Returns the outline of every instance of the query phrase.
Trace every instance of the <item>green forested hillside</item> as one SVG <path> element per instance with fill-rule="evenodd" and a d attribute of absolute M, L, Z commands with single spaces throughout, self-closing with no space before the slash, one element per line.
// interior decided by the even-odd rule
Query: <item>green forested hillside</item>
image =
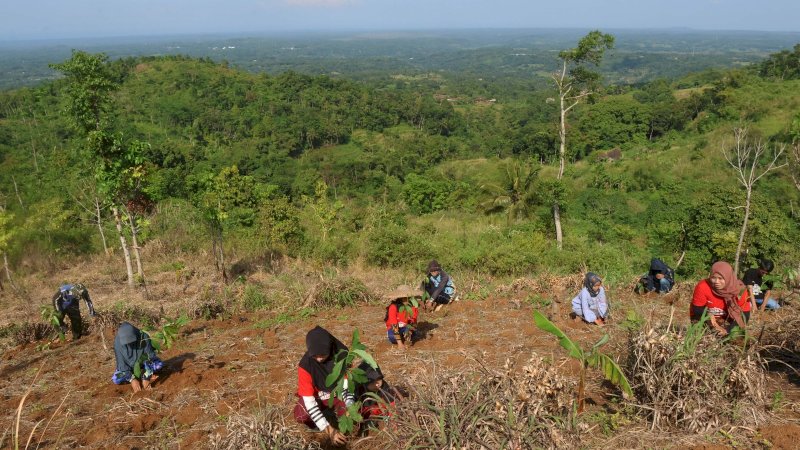
<path fill-rule="evenodd" d="M 255 75 L 207 60 L 184 57 L 143 57 L 111 61 L 99 55 L 89 55 L 112 82 L 106 109 L 84 105 L 97 121 L 76 128 L 70 77 L 39 86 L 0 94 L 0 190 L 4 207 L 0 243 L 13 270 L 36 270 L 66 257 L 102 252 L 101 229 L 109 246 L 119 246 L 111 206 L 122 206 L 122 218 L 134 217 L 141 245 L 156 241 L 178 255 L 220 245 L 226 249 L 228 263 L 239 257 L 287 255 L 341 266 L 360 261 L 376 265 L 418 267 L 434 255 L 454 268 L 501 274 L 577 271 L 587 267 L 617 278 L 641 272 L 653 255 L 673 264 L 685 253 L 679 274 L 701 274 L 713 259 L 733 259 L 743 216 L 744 191 L 721 152 L 731 146 L 734 128 L 747 127 L 752 144 L 761 139 L 770 148 L 787 147 L 781 162 L 794 162 L 788 155 L 800 132 L 800 78 L 791 66 L 793 59 L 781 53 L 754 67 L 694 74 L 674 81 L 660 79 L 638 86 L 619 85 L 575 109 L 568 122 L 568 164 L 563 183 L 555 181 L 558 111 L 545 77 L 534 84 L 521 80 L 525 90 L 498 102 L 434 82 L 427 91 L 404 88 L 402 82 L 379 87 L 345 79 L 289 73 Z M 753 208 L 741 257 L 746 264 L 765 254 L 782 266 L 796 266 L 798 230 L 796 213 L 800 194 L 791 179 L 792 164 L 767 175 L 755 185 Z M 565 235 L 564 250 L 556 250 L 552 217 L 553 200 L 561 202 Z"/>

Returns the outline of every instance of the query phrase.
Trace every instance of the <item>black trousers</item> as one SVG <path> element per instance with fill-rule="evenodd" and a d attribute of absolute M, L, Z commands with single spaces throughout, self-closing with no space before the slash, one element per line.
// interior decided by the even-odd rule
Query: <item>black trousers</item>
<path fill-rule="evenodd" d="M 80 312 L 78 307 L 72 307 L 68 308 L 58 315 L 59 322 L 62 332 L 66 332 L 66 328 L 65 317 L 69 317 L 70 321 L 70 326 L 72 334 L 72 339 L 76 340 L 80 338 L 82 334 L 82 324 Z"/>

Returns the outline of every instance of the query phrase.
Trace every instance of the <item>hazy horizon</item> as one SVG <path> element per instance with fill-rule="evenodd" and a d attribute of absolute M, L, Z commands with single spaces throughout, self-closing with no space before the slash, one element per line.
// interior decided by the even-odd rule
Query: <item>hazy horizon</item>
<path fill-rule="evenodd" d="M 54 0 L 30 0 L 7 5 L 0 19 L 0 42 L 77 40 L 81 39 L 171 37 L 203 35 L 270 36 L 291 34 L 440 32 L 466 30 L 589 29 L 645 31 L 690 30 L 700 32 L 798 32 L 797 18 L 800 14 L 800 0 L 764 0 L 760 2 L 745 0 L 675 0 L 671 2 L 648 0 L 565 0 L 538 4 L 523 0 L 231 0 L 223 3 L 206 0 L 140 0 L 133 2 L 114 0 L 80 0 L 69 2 Z"/>

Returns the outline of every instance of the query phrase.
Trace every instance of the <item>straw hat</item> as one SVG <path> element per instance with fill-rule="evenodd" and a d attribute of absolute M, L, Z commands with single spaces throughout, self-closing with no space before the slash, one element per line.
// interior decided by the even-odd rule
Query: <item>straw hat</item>
<path fill-rule="evenodd" d="M 422 291 L 418 288 L 413 288 L 407 285 L 400 285 L 392 291 L 385 295 L 386 298 L 392 300 L 403 298 L 418 297 L 422 296 Z"/>

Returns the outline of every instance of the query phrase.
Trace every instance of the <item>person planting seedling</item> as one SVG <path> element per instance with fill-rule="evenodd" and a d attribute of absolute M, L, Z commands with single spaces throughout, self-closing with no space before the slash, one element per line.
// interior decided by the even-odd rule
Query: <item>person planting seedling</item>
<path fill-rule="evenodd" d="M 427 297 L 426 304 L 426 311 L 428 306 L 434 306 L 434 312 L 439 311 L 443 306 L 448 304 L 452 301 L 459 301 L 455 293 L 455 286 L 452 277 L 444 271 L 438 261 L 434 259 L 428 264 L 425 277 L 421 285 L 421 289 L 425 291 Z"/>
<path fill-rule="evenodd" d="M 332 443 L 336 445 L 344 445 L 347 441 L 346 434 L 361 417 L 357 414 L 359 405 L 355 402 L 354 390 L 346 375 L 349 373 L 363 381 L 367 381 L 362 371 L 350 367 L 356 354 L 363 358 L 366 354 L 355 333 L 352 352 L 340 341 L 319 325 L 306 334 L 306 351 L 298 364 L 298 386 L 297 390 L 298 402 L 294 408 L 294 416 L 297 422 L 327 433 Z M 338 418 L 338 428 L 333 424 Z"/>
<path fill-rule="evenodd" d="M 81 337 L 83 329 L 79 306 L 81 299 L 85 301 L 91 317 L 95 317 L 95 313 L 93 305 L 87 289 L 83 284 L 68 284 L 64 283 L 54 295 L 52 299 L 52 303 L 57 315 L 56 315 L 61 335 L 66 332 L 66 328 L 65 317 L 69 317 L 73 340 L 77 340 Z"/>
<path fill-rule="evenodd" d="M 418 302 L 417 298 L 422 295 L 422 291 L 405 285 L 400 285 L 386 296 L 391 302 L 386 308 L 386 313 L 384 319 L 387 329 L 387 338 L 391 344 L 396 344 L 398 349 L 405 350 L 407 344 L 412 346 L 416 335 L 415 328 L 418 321 Z"/>
<path fill-rule="evenodd" d="M 127 322 L 123 322 L 118 329 L 114 342 L 114 351 L 116 359 L 116 369 L 112 377 L 112 382 L 118 385 L 130 382 L 133 392 L 152 389 L 152 384 L 159 377 L 156 373 L 165 365 L 158 357 L 149 335 Z"/>

